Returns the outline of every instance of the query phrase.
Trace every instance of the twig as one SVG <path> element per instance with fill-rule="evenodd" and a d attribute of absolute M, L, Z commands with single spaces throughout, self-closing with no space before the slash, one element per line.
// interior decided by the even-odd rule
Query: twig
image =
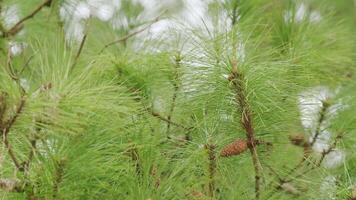
<path fill-rule="evenodd" d="M 34 55 L 31 55 L 26 61 L 24 65 L 22 66 L 21 71 L 20 69 L 18 74 L 21 75 L 28 66 L 32 59 L 33 59 Z"/>
<path fill-rule="evenodd" d="M 334 142 L 327 148 L 329 149 L 324 150 L 321 154 L 319 161 L 315 162 L 313 166 L 309 169 L 295 176 L 294 179 L 299 178 L 299 177 L 304 175 L 319 167 L 320 167 L 326 156 L 330 153 L 335 150 L 337 144 L 342 138 L 344 133 L 342 132 L 338 134 L 334 140 Z"/>
<path fill-rule="evenodd" d="M 23 18 L 18 22 L 11 28 L 7 31 L 3 33 L 3 37 L 7 37 L 15 35 L 20 31 L 23 27 L 24 22 L 34 17 L 41 9 L 49 4 L 52 0 L 45 0 L 44 2 L 39 5 L 28 15 Z"/>
<path fill-rule="evenodd" d="M 292 174 L 302 167 L 305 162 L 306 161 L 310 158 L 311 154 L 311 149 L 315 143 L 317 139 L 321 133 L 322 132 L 321 128 L 326 116 L 327 109 L 330 107 L 330 104 L 325 101 L 322 102 L 322 107 L 319 113 L 319 117 L 315 133 L 313 137 L 311 142 L 305 142 L 303 146 L 304 147 L 303 151 L 304 151 L 303 157 L 302 158 L 295 167 L 290 170 L 287 174 Z"/>
<path fill-rule="evenodd" d="M 172 98 L 171 103 L 170 111 L 169 112 L 167 118 L 170 122 L 175 108 L 176 100 L 178 95 L 179 87 L 179 73 L 178 71 L 180 66 L 181 58 L 179 54 L 178 54 L 175 59 L 175 64 L 174 66 L 175 70 L 175 74 L 173 82 L 174 89 Z M 167 126 L 167 135 L 169 134 L 170 130 L 171 123 L 168 123 Z"/>
<path fill-rule="evenodd" d="M 18 81 L 19 79 L 15 74 L 12 68 L 12 58 L 10 48 L 7 53 L 6 64 L 5 63 L 6 70 L 11 79 L 15 80 L 13 81 Z"/>
<path fill-rule="evenodd" d="M 246 93 L 244 83 L 244 78 L 242 74 L 238 72 L 237 65 L 237 60 L 233 59 L 231 62 L 232 66 L 232 70 L 229 79 L 232 83 L 236 94 L 235 99 L 239 106 L 239 110 L 241 111 L 241 124 L 245 131 L 249 149 L 251 154 L 254 167 L 255 175 L 255 199 L 259 199 L 260 194 L 261 176 L 261 164 L 257 153 L 256 146 L 255 131 L 253 126 L 252 117 L 252 112 L 249 105 L 247 101 Z"/>
<path fill-rule="evenodd" d="M 190 131 L 190 130 L 194 128 L 192 127 L 187 127 L 183 125 L 177 123 L 167 119 L 167 118 L 164 117 L 159 114 L 159 113 L 151 111 L 147 111 L 152 115 L 157 118 L 161 120 L 171 124 L 178 127 L 182 128 L 188 131 Z"/>
<path fill-rule="evenodd" d="M 19 171 L 23 171 L 23 168 L 16 157 L 8 140 L 8 134 L 12 126 L 16 121 L 16 120 L 21 113 L 23 109 L 25 102 L 25 98 L 22 98 L 19 105 L 18 106 L 16 111 L 12 118 L 8 120 L 5 124 L 5 126 L 2 131 L 3 140 L 4 144 L 8 150 L 8 152 L 16 167 Z"/>
<path fill-rule="evenodd" d="M 326 115 L 327 110 L 330 106 L 330 104 L 325 101 L 322 101 L 322 108 L 319 115 L 320 115 L 319 117 L 316 131 L 313 137 L 311 142 L 310 143 L 311 148 L 315 143 L 318 137 L 322 131 L 321 128 L 323 122 L 324 122 Z"/>
<path fill-rule="evenodd" d="M 280 190 L 284 183 L 289 183 L 298 178 L 305 175 L 305 174 L 309 173 L 315 169 L 321 166 L 322 163 L 325 158 L 328 154 L 334 150 L 338 142 L 343 136 L 344 133 L 339 133 L 335 139 L 332 145 L 330 145 L 328 149 L 323 151 L 321 156 L 319 160 L 320 161 L 315 162 L 313 166 L 311 168 L 304 171 L 296 175 L 292 178 L 291 179 L 283 178 L 279 178 L 279 182 L 277 186 L 275 187 Z M 287 177 L 289 175 L 288 173 Z"/>
<path fill-rule="evenodd" d="M 89 26 L 89 21 L 88 19 L 86 26 L 86 30 L 84 35 L 81 41 L 80 45 L 76 54 L 73 62 L 70 69 L 72 72 L 75 67 L 81 54 L 84 47 L 84 45 L 86 41 L 88 34 L 89 30 L 88 32 Z"/>
<path fill-rule="evenodd" d="M 104 50 L 109 47 L 117 43 L 120 43 L 125 42 L 130 38 L 144 31 L 152 26 L 152 25 L 160 20 L 160 17 L 166 12 L 164 12 L 155 18 L 146 26 L 131 33 L 130 33 L 123 37 L 113 41 L 107 44 L 100 50 L 98 54 L 104 53 L 103 52 Z"/>
<path fill-rule="evenodd" d="M 231 23 L 233 27 L 236 23 L 238 18 L 238 11 L 237 9 L 238 5 L 237 1 L 234 1 L 233 6 L 233 8 L 231 16 Z"/>

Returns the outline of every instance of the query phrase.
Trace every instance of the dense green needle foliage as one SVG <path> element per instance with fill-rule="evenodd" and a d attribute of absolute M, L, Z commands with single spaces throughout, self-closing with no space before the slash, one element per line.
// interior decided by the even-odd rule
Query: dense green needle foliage
<path fill-rule="evenodd" d="M 113 0 L 0 0 L 0 199 L 132 199 L 145 200 L 168 199 L 282 199 L 332 199 L 349 200 L 356 199 L 356 55 L 356 2 L 352 0 L 272 0 L 179 0 L 175 1 Z"/>

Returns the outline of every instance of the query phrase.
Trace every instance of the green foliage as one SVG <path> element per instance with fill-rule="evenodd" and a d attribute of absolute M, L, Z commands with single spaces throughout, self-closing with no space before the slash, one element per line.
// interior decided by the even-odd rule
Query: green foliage
<path fill-rule="evenodd" d="M 0 146 L 0 196 L 5 199 L 244 199 L 352 199 L 352 189 L 356 193 L 356 168 L 355 145 L 356 140 L 355 61 L 355 5 L 353 1 L 302 1 L 280 0 L 269 1 L 253 0 L 195 1 L 205 9 L 200 16 L 192 14 L 191 1 L 164 2 L 149 9 L 140 1 L 121 0 L 119 6 L 112 5 L 113 15 L 108 18 L 110 7 L 100 13 L 100 4 L 87 4 L 83 1 L 5 1 L 0 1 L 1 14 L 15 4 L 20 19 L 24 19 L 17 28 L 15 22 L 9 26 L 7 16 L 0 15 L 0 128 L 2 140 Z M 219 152 L 237 140 L 245 142 L 243 151 L 233 156 L 224 156 Z M 73 16 L 63 16 L 65 5 Z M 79 11 L 78 2 L 85 4 Z M 233 152 L 238 147 L 229 147 Z"/>

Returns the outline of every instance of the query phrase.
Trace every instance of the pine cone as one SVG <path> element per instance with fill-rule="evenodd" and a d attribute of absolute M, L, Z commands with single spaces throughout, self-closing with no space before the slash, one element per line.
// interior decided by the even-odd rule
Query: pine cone
<path fill-rule="evenodd" d="M 234 155 L 238 155 L 242 153 L 248 149 L 247 141 L 243 139 L 238 139 L 231 143 L 226 146 L 221 150 L 220 155 L 223 157 L 229 157 Z"/>

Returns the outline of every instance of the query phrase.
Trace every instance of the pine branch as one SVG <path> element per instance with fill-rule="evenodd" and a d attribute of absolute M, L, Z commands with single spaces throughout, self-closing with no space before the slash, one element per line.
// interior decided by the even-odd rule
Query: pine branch
<path fill-rule="evenodd" d="M 13 151 L 8 139 L 8 134 L 11 128 L 16 121 L 20 114 L 22 113 L 24 105 L 25 105 L 25 98 L 23 97 L 20 102 L 20 103 L 17 107 L 17 109 L 14 115 L 6 122 L 2 131 L 3 140 L 4 144 L 8 150 L 9 155 L 16 167 L 19 171 L 23 171 L 23 167 L 19 162 Z"/>
<path fill-rule="evenodd" d="M 331 152 L 335 150 L 336 147 L 338 142 L 342 139 L 344 133 L 340 132 L 335 138 L 333 142 L 328 148 L 328 149 L 322 151 L 319 161 L 314 162 L 313 166 L 309 169 L 301 173 L 294 177 L 294 179 L 298 178 L 308 173 L 309 173 L 315 169 L 320 167 L 326 156 L 330 154 Z"/>
<path fill-rule="evenodd" d="M 247 145 L 249 149 L 251 154 L 255 172 L 255 199 L 259 199 L 260 194 L 261 176 L 261 164 L 258 157 L 256 146 L 255 131 L 254 132 L 252 112 L 248 103 L 247 100 L 244 82 L 245 81 L 243 75 L 238 71 L 237 64 L 237 60 L 233 59 L 231 62 L 232 66 L 232 70 L 228 80 L 232 82 L 235 95 L 235 100 L 238 105 L 241 112 L 241 124 L 245 131 L 247 140 Z"/>
<path fill-rule="evenodd" d="M 52 0 L 45 0 L 44 2 L 39 5 L 28 15 L 23 18 L 18 22 L 11 28 L 7 31 L 4 32 L 3 35 L 4 38 L 7 37 L 13 36 L 17 34 L 23 27 L 25 22 L 30 19 L 32 18 L 45 7 L 49 5 L 50 4 Z"/>
<path fill-rule="evenodd" d="M 209 191 L 209 195 L 211 199 L 215 199 L 215 193 L 216 189 L 215 182 L 215 177 L 217 165 L 216 162 L 216 151 L 215 153 L 216 146 L 213 144 L 206 144 L 205 147 L 206 148 L 208 152 L 209 166 L 209 181 L 208 185 Z"/>
<path fill-rule="evenodd" d="M 311 148 L 314 145 L 319 135 L 321 134 L 322 130 L 321 131 L 322 123 L 324 122 L 327 112 L 327 110 L 330 106 L 330 104 L 325 101 L 322 101 L 322 108 L 319 115 L 319 118 L 316 131 L 313 138 L 312 139 L 311 143 L 310 144 Z"/>
<path fill-rule="evenodd" d="M 332 145 L 330 145 L 328 149 L 323 151 L 319 160 L 319 161 L 314 162 L 314 164 L 312 167 L 312 168 L 306 170 L 296 175 L 292 178 L 288 179 L 285 177 L 286 178 L 281 178 L 278 176 L 279 181 L 276 187 L 276 189 L 284 189 L 282 186 L 288 183 L 288 184 L 300 177 L 305 175 L 320 167 L 326 156 L 330 153 L 335 149 L 338 142 L 338 141 L 342 139 L 344 133 L 339 133 L 335 139 L 334 140 Z M 289 173 L 286 175 L 288 176 L 291 174 Z M 273 194 L 274 193 L 270 194 L 273 195 Z"/>
<path fill-rule="evenodd" d="M 287 174 L 292 174 L 302 167 L 305 162 L 306 161 L 310 158 L 312 149 L 311 149 L 317 140 L 322 131 L 322 125 L 325 120 L 326 114 L 327 114 L 327 110 L 330 106 L 330 104 L 325 101 L 322 102 L 322 107 L 319 113 L 319 117 L 318 122 L 316 128 L 316 130 L 311 142 L 306 141 L 304 138 L 303 138 L 301 142 L 303 147 L 303 151 L 304 153 L 302 158 L 295 167 L 290 170 Z M 293 141 L 296 142 L 298 141 Z"/>

